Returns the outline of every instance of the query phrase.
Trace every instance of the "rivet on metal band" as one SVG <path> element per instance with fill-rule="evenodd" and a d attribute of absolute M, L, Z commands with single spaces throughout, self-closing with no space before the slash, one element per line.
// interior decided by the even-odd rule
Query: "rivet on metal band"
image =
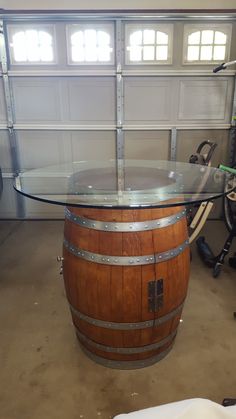
<path fill-rule="evenodd" d="M 76 333 L 79 339 L 82 343 L 85 343 L 92 347 L 105 352 L 121 354 L 133 354 L 144 353 L 149 351 L 156 350 L 160 348 L 171 341 L 175 336 L 177 334 L 177 330 L 176 329 L 172 332 L 166 337 L 160 341 L 155 343 L 143 346 L 137 347 L 109 347 L 96 342 L 90 339 L 79 331 L 79 330 L 76 326 Z"/>
<path fill-rule="evenodd" d="M 128 322 L 119 323 L 119 322 L 106 321 L 93 318 L 86 315 L 80 312 L 76 309 L 70 304 L 70 308 L 72 313 L 80 320 L 82 320 L 94 326 L 110 329 L 117 330 L 135 330 L 149 328 L 157 327 L 162 324 L 172 319 L 181 312 L 184 305 L 184 300 L 180 305 L 170 312 L 163 316 L 150 320 L 139 322 L 128 323 Z"/>
<path fill-rule="evenodd" d="M 117 369 L 137 369 L 146 367 L 154 364 L 164 358 L 171 350 L 173 346 L 174 342 L 172 342 L 168 348 L 160 353 L 152 357 L 143 360 L 127 361 L 119 361 L 106 359 L 92 353 L 88 350 L 81 344 L 81 348 L 84 353 L 91 359 L 95 362 L 106 367 Z"/>
<path fill-rule="evenodd" d="M 167 227 L 176 223 L 184 217 L 186 212 L 185 210 L 179 212 L 179 213 L 166 217 L 158 219 L 150 220 L 142 222 L 109 222 L 93 220 L 80 216 L 73 214 L 67 207 L 65 210 L 65 218 L 78 225 L 88 228 L 102 231 L 115 232 L 130 232 L 145 231 L 157 229 Z"/>
<path fill-rule="evenodd" d="M 88 261 L 91 262 L 108 265 L 134 266 L 135 265 L 144 265 L 158 263 L 166 261 L 176 257 L 184 251 L 190 242 L 187 240 L 177 247 L 169 250 L 169 251 L 149 255 L 135 256 L 115 256 L 105 255 L 94 253 L 78 248 L 70 243 L 64 238 L 64 245 L 67 250 L 75 256 Z"/>

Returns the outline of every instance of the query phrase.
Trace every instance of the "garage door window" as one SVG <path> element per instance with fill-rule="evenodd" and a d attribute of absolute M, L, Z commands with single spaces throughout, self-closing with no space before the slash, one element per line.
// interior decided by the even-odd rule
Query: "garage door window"
<path fill-rule="evenodd" d="M 210 25 L 197 27 L 196 25 L 185 25 L 184 46 L 184 62 L 186 63 L 207 64 L 213 62 L 222 62 L 227 60 L 229 55 L 231 32 L 231 25 L 226 25 L 215 27 Z"/>
<path fill-rule="evenodd" d="M 172 59 L 172 33 L 173 29 L 172 25 L 164 25 L 150 24 L 142 25 L 126 24 L 126 64 L 170 64 Z"/>
<path fill-rule="evenodd" d="M 100 25 L 84 25 L 69 25 L 67 29 L 68 31 L 68 54 L 69 64 L 114 64 L 114 39 L 113 26 L 108 24 Z"/>
<path fill-rule="evenodd" d="M 54 31 L 54 27 L 35 27 L 9 26 L 8 28 L 10 51 L 11 64 L 54 64 L 55 62 Z"/>

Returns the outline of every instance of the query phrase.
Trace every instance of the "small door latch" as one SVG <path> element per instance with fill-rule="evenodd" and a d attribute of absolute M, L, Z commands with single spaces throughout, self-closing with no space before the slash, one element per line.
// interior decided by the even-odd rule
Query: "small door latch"
<path fill-rule="evenodd" d="M 149 312 L 155 312 L 159 309 L 163 307 L 164 302 L 163 285 L 163 279 L 157 279 L 159 280 L 155 280 L 148 282 L 148 308 Z"/>

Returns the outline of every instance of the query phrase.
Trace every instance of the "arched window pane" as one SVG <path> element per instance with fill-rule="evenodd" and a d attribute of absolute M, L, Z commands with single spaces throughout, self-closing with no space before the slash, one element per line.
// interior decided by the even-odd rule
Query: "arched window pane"
<path fill-rule="evenodd" d="M 136 45 L 141 45 L 142 43 L 142 31 L 137 31 L 133 33 L 130 36 L 130 44 L 131 46 Z"/>
<path fill-rule="evenodd" d="M 227 38 L 226 34 L 223 33 L 219 31 L 216 31 L 215 34 L 215 44 L 226 44 Z"/>
<path fill-rule="evenodd" d="M 200 56 L 200 60 L 205 61 L 203 60 L 207 61 L 212 60 L 212 48 L 213 50 L 212 46 L 203 46 L 201 47 Z"/>
<path fill-rule="evenodd" d="M 47 62 L 53 61 L 53 51 L 51 46 L 42 46 L 40 49 L 40 57 L 41 61 L 49 61 Z"/>
<path fill-rule="evenodd" d="M 86 48 L 85 53 L 85 61 L 88 62 L 92 62 L 97 61 L 97 50 L 96 46 L 92 47 L 91 46 L 88 48 Z"/>
<path fill-rule="evenodd" d="M 172 50 L 172 41 L 173 25 L 170 24 L 143 22 L 141 23 L 130 23 L 126 24 L 126 63 L 135 62 L 135 61 L 141 64 L 170 64 L 171 62 Z"/>
<path fill-rule="evenodd" d="M 22 45 L 23 46 L 26 41 L 25 38 L 25 34 L 22 30 L 21 32 L 19 32 L 13 35 L 13 45 L 18 46 L 18 45 Z"/>
<path fill-rule="evenodd" d="M 188 44 L 190 45 L 194 45 L 194 44 L 196 45 L 200 43 L 200 31 L 196 31 L 198 32 L 195 32 L 188 36 Z"/>
<path fill-rule="evenodd" d="M 105 46 L 110 44 L 110 35 L 103 31 L 98 31 L 97 34 L 98 45 L 102 46 L 105 45 Z"/>
<path fill-rule="evenodd" d="M 96 46 L 97 42 L 96 30 L 90 29 L 84 31 L 84 35 L 86 47 L 90 48 L 88 47 L 94 48 Z"/>
<path fill-rule="evenodd" d="M 130 48 L 130 61 L 134 62 L 137 61 L 141 61 L 142 59 L 142 47 L 137 46 L 133 46 L 131 47 Z"/>
<path fill-rule="evenodd" d="M 26 32 L 25 30 L 26 41 L 28 46 L 32 46 L 37 47 L 37 46 L 39 42 L 38 35 L 38 31 L 34 30 L 27 30 Z"/>
<path fill-rule="evenodd" d="M 102 47 L 98 49 L 98 60 L 101 62 L 108 62 L 110 61 L 111 51 L 112 51 L 111 48 L 107 47 Z"/>
<path fill-rule="evenodd" d="M 156 34 L 156 42 L 157 44 L 166 45 L 168 44 L 168 36 L 167 34 L 163 32 L 157 31 Z"/>
<path fill-rule="evenodd" d="M 155 42 L 155 31 L 153 30 L 144 30 L 143 33 L 143 43 L 146 44 L 154 44 Z"/>
<path fill-rule="evenodd" d="M 154 51 L 155 53 L 154 48 L 154 46 L 144 46 L 143 49 L 143 60 L 154 60 L 155 58 Z"/>
<path fill-rule="evenodd" d="M 198 62 L 202 64 L 206 64 L 208 63 L 227 60 L 227 56 L 229 51 L 229 47 L 228 42 L 232 28 L 232 25 L 228 24 L 211 24 L 210 22 L 207 24 L 199 24 L 199 30 L 194 30 L 197 26 L 197 24 L 192 25 L 188 24 L 185 25 L 185 40 L 184 44 L 185 54 L 185 61 L 188 62 Z M 220 30 L 222 27 L 222 31 Z"/>
<path fill-rule="evenodd" d="M 188 47 L 187 56 L 187 60 L 190 61 L 195 61 L 199 60 L 199 46 L 190 46 Z"/>
<path fill-rule="evenodd" d="M 85 52 L 83 47 L 78 47 L 72 46 L 72 61 L 75 62 L 83 62 L 85 59 Z"/>
<path fill-rule="evenodd" d="M 94 63 L 111 62 L 113 49 L 111 46 L 112 39 L 108 27 L 108 32 L 107 32 L 96 27 L 87 29 L 85 25 L 81 24 L 82 29 L 72 33 L 71 36 L 71 59 L 73 63 Z"/>
<path fill-rule="evenodd" d="M 225 56 L 225 46 L 215 46 L 214 49 L 213 56 L 213 60 L 224 60 Z"/>
<path fill-rule="evenodd" d="M 40 57 L 40 53 L 39 48 L 32 48 L 29 46 L 27 50 L 27 58 L 29 62 L 37 62 L 41 61 Z"/>
<path fill-rule="evenodd" d="M 46 32 L 44 31 L 39 31 L 38 34 L 39 44 L 40 42 L 41 46 L 45 45 L 46 46 L 52 45 L 52 36 Z"/>
<path fill-rule="evenodd" d="M 10 45 L 13 49 L 13 53 L 14 61 L 19 62 L 33 63 L 42 62 L 48 63 L 53 62 L 54 58 L 53 43 L 53 39 L 51 34 L 43 30 L 33 29 L 25 29 L 27 30 L 16 32 L 12 37 L 12 42 Z"/>
<path fill-rule="evenodd" d="M 156 59 L 159 60 L 164 60 L 166 61 L 168 57 L 168 47 L 166 46 L 158 46 L 156 49 Z"/>
<path fill-rule="evenodd" d="M 201 43 L 204 44 L 213 44 L 214 35 L 214 31 L 212 30 L 203 30 L 202 32 Z"/>
<path fill-rule="evenodd" d="M 71 41 L 72 45 L 76 45 L 81 46 L 84 44 L 84 35 L 82 31 L 77 31 L 79 32 L 75 32 L 71 37 Z"/>

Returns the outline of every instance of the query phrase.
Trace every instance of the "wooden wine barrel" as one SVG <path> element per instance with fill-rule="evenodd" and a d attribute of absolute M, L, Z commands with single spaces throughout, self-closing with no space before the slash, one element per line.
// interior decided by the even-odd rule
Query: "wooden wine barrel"
<path fill-rule="evenodd" d="M 123 369 L 144 367 L 152 364 L 163 358 L 172 348 L 175 338 L 187 290 L 189 275 L 189 252 L 187 228 L 184 207 L 149 209 L 103 209 L 66 207 L 63 259 L 63 270 L 65 286 L 73 321 L 80 344 L 87 355 L 97 362 L 110 367 Z"/>

